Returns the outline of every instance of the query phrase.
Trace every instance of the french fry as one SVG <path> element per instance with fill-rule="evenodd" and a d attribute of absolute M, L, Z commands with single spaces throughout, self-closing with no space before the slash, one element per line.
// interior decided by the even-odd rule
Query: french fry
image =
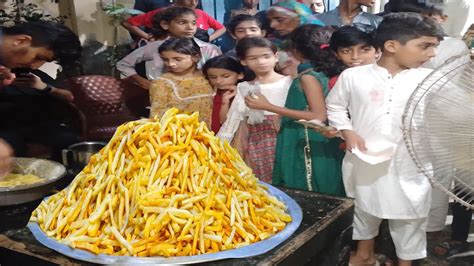
<path fill-rule="evenodd" d="M 236 248 L 263 240 L 282 230 L 291 220 L 285 205 L 267 192 L 266 187 L 259 184 L 257 179 L 234 148 L 214 136 L 203 123 L 198 121 L 198 114 L 178 114 L 178 109 L 171 109 L 160 118 L 144 119 L 130 122 L 120 126 L 108 144 L 98 153 L 93 156 L 88 164 L 66 189 L 43 201 L 32 214 L 31 221 L 37 222 L 46 235 L 72 247 L 98 254 L 142 256 L 188 256 L 222 251 Z"/>

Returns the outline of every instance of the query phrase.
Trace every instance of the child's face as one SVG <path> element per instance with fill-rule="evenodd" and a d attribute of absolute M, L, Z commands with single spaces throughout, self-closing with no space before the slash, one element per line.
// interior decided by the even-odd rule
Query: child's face
<path fill-rule="evenodd" d="M 211 85 L 215 88 L 219 90 L 227 90 L 230 88 L 234 88 L 234 87 L 238 82 L 238 80 L 243 78 L 243 74 L 232 71 L 227 69 L 219 68 L 209 68 L 207 72 L 207 76 Z"/>
<path fill-rule="evenodd" d="M 264 34 L 259 26 L 256 21 L 252 21 L 250 20 L 248 21 L 244 21 L 237 25 L 232 36 L 238 41 L 246 37 L 264 37 Z"/>
<path fill-rule="evenodd" d="M 255 47 L 247 50 L 245 58 L 241 59 L 242 65 L 246 66 L 256 74 L 263 73 L 267 73 L 274 70 L 275 66 L 278 61 L 278 54 L 273 52 L 270 48 L 262 47 Z"/>
<path fill-rule="evenodd" d="M 195 68 L 196 65 L 199 60 L 199 58 L 195 56 L 180 53 L 173 51 L 164 51 L 160 53 L 160 57 L 161 57 L 167 70 L 170 72 L 174 74 L 179 74 L 184 73 L 191 69 Z"/>
<path fill-rule="evenodd" d="M 312 0 L 310 6 L 313 12 L 318 14 L 326 12 L 325 11 L 325 6 L 323 0 Z"/>
<path fill-rule="evenodd" d="M 374 47 L 369 45 L 363 44 L 354 45 L 354 46 L 339 48 L 336 53 L 336 57 L 347 67 L 352 67 L 369 64 L 375 63 L 376 59 L 376 51 Z"/>
<path fill-rule="evenodd" d="M 177 6 L 187 7 L 188 8 L 195 9 L 197 6 L 199 2 L 199 0 L 177 0 L 176 3 Z"/>
<path fill-rule="evenodd" d="M 384 47 L 387 51 L 392 53 L 398 64 L 406 68 L 415 68 L 419 67 L 426 62 L 431 58 L 435 56 L 435 49 L 439 43 L 439 41 L 437 37 L 422 36 L 421 38 L 413 39 L 403 44 L 397 41 L 392 41 L 386 42 Z"/>
<path fill-rule="evenodd" d="M 252 8 L 257 7 L 258 3 L 259 5 L 259 0 L 243 0 L 243 4 L 245 7 Z"/>
<path fill-rule="evenodd" d="M 177 37 L 192 38 L 196 32 L 197 31 L 196 18 L 194 15 L 190 14 L 186 14 L 177 17 L 169 22 L 169 23 L 165 21 L 161 21 L 161 25 L 163 29 L 167 30 L 170 34 L 171 35 Z"/>

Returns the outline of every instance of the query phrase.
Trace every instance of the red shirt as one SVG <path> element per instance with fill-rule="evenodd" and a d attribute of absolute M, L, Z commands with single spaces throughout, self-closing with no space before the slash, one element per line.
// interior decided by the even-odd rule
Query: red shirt
<path fill-rule="evenodd" d="M 224 26 L 204 11 L 199 9 L 194 9 L 197 17 L 197 25 L 199 29 L 207 30 L 210 28 L 217 30 L 224 28 Z M 131 25 L 141 27 L 139 26 L 144 26 L 148 28 L 152 28 L 152 19 L 155 14 L 164 9 L 165 8 L 159 8 L 152 11 L 137 16 L 131 17 L 127 20 Z"/>
<path fill-rule="evenodd" d="M 220 118 L 220 112 L 222 105 L 223 97 L 222 99 L 223 93 L 218 90 L 216 94 L 213 99 L 213 106 L 211 120 L 211 130 L 215 132 L 217 134 L 221 127 Z M 231 99 L 229 104 L 231 104 L 233 99 Z"/>
<path fill-rule="evenodd" d="M 331 78 L 330 79 L 328 83 L 329 90 L 331 90 L 334 86 L 337 81 L 339 75 L 335 76 L 334 76 Z"/>

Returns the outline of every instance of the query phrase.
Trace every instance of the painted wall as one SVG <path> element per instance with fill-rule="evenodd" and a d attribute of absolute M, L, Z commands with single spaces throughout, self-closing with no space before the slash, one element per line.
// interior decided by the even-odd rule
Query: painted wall
<path fill-rule="evenodd" d="M 61 0 L 59 4 L 53 3 L 49 0 L 26 0 L 25 3 L 34 3 L 40 6 L 44 11 L 46 13 L 57 16 L 59 14 L 69 16 L 65 23 L 78 34 L 82 42 L 91 41 L 103 43 L 105 45 L 113 45 L 113 32 L 114 30 L 112 20 L 105 14 L 100 5 L 100 1 L 94 0 Z M 119 26 L 119 43 L 124 43 L 130 40 L 128 33 L 123 27 Z M 133 7 L 133 1 L 129 0 L 116 0 L 116 3 L 124 4 L 128 7 Z M 107 0 L 102 1 L 107 4 Z"/>

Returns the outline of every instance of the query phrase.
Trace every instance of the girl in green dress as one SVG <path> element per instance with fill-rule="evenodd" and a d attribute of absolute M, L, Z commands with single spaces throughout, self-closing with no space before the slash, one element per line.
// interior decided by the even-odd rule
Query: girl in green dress
<path fill-rule="evenodd" d="M 295 122 L 301 119 L 310 120 L 317 119 L 323 122 L 327 121 L 325 102 L 325 96 L 329 93 L 328 85 L 329 77 L 337 75 L 345 68 L 330 50 L 328 45 L 333 29 L 316 25 L 304 25 L 297 28 L 293 33 L 291 40 L 291 53 L 304 65 L 310 65 L 309 69 L 300 68 L 300 73 L 293 81 L 288 94 L 285 107 L 279 107 L 271 104 L 263 95 L 257 94 L 257 97 L 246 97 L 246 103 L 250 108 L 264 110 L 282 115 L 281 128 L 278 134 L 274 170 L 273 168 L 272 184 L 340 196 L 345 196 L 342 180 L 341 166 L 344 153 L 339 147 L 341 140 L 337 138 L 327 138 L 317 132 Z"/>

